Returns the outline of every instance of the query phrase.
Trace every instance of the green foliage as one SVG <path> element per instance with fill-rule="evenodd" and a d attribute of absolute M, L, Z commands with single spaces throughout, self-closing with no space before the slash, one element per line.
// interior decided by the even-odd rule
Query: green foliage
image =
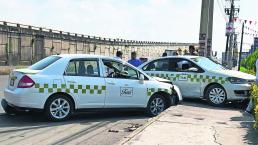
<path fill-rule="evenodd" d="M 251 99 L 253 100 L 254 108 L 254 114 L 256 122 L 254 125 L 254 128 L 258 129 L 258 89 L 257 85 L 253 84 L 251 87 Z"/>
<path fill-rule="evenodd" d="M 240 69 L 241 72 L 248 73 L 248 74 L 255 75 L 255 71 L 246 69 L 246 68 L 241 66 Z"/>
<path fill-rule="evenodd" d="M 258 50 L 255 51 L 255 52 L 250 55 L 246 58 L 242 60 L 240 64 L 242 64 L 240 65 L 248 70 L 251 70 L 255 72 L 255 65 L 256 61 L 258 58 Z"/>

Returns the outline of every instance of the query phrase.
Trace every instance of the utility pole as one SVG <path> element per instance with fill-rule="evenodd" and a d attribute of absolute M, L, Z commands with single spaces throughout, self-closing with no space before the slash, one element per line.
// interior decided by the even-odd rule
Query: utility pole
<path fill-rule="evenodd" d="M 228 25 L 230 29 L 231 27 L 231 32 L 227 33 L 226 32 L 227 39 L 226 44 L 225 59 L 227 63 L 227 67 L 231 69 L 232 69 L 233 64 L 232 64 L 233 48 L 232 46 L 234 46 L 233 44 L 234 38 L 233 40 L 234 35 L 234 31 L 233 33 L 234 27 L 234 16 L 236 11 L 239 12 L 239 8 L 235 8 L 235 6 L 234 1 L 236 0 L 230 0 L 231 4 L 230 8 L 225 8 L 225 11 L 228 16 L 229 14 L 229 21 Z"/>
<path fill-rule="evenodd" d="M 206 58 L 207 57 L 211 57 L 212 55 L 212 41 L 213 25 L 213 18 L 214 4 L 214 0 L 210 0 L 209 7 L 209 14 L 208 29 L 207 27 L 208 31 L 207 46 Z"/>
<path fill-rule="evenodd" d="M 202 0 L 201 13 L 200 27 L 199 40 L 199 55 L 201 56 L 210 57 L 212 53 L 212 37 L 213 19 L 213 14 L 214 4 L 214 0 Z"/>
<path fill-rule="evenodd" d="M 244 30 L 244 26 L 245 24 L 243 21 L 242 25 L 242 29 L 241 38 L 240 49 L 239 56 L 239 60 L 238 63 L 239 61 L 238 66 L 238 72 L 240 69 L 241 58 L 243 43 Z"/>

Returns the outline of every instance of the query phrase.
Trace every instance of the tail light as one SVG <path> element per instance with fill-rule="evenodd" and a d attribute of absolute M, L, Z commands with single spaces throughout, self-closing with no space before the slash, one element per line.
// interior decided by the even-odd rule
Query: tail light
<path fill-rule="evenodd" d="M 35 83 L 31 78 L 26 75 L 24 75 L 19 82 L 17 88 L 31 88 Z"/>

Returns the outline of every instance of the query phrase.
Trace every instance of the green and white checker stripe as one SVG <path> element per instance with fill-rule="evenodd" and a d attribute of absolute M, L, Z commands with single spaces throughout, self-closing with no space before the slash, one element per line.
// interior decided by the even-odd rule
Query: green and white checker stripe
<path fill-rule="evenodd" d="M 215 82 L 222 84 L 224 84 L 226 81 L 226 79 L 222 77 L 211 76 L 205 75 L 190 74 L 186 77 L 188 77 L 188 81 L 193 82 L 204 82 L 208 83 Z M 179 80 L 180 76 L 180 74 L 162 74 L 146 73 L 149 75 L 154 77 L 158 77 L 166 79 L 173 81 Z"/>
<path fill-rule="evenodd" d="M 161 91 L 166 92 L 170 94 L 172 94 L 172 90 L 170 89 L 156 88 L 147 88 L 147 96 L 151 96 L 156 92 L 160 92 Z"/>
<path fill-rule="evenodd" d="M 64 84 L 40 84 L 36 83 L 35 86 L 36 89 L 38 89 L 38 92 L 41 93 L 46 93 L 61 92 L 72 93 L 76 93 L 87 94 L 85 93 L 94 94 L 102 94 L 105 90 L 106 92 L 106 86 L 92 85 L 76 85 L 72 84 L 68 85 Z"/>

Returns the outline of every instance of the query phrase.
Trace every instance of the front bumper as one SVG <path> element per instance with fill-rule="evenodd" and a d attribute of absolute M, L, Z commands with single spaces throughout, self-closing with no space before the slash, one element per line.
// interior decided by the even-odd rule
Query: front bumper
<path fill-rule="evenodd" d="M 250 95 L 250 93 L 251 85 L 249 84 L 229 84 L 224 86 L 226 90 L 227 94 L 227 99 L 230 100 L 242 100 L 249 99 Z"/>
<path fill-rule="evenodd" d="M 181 104 L 183 100 L 183 98 L 180 90 L 178 86 L 174 85 L 173 86 L 172 93 L 174 90 L 177 95 L 176 105 L 177 104 Z"/>

